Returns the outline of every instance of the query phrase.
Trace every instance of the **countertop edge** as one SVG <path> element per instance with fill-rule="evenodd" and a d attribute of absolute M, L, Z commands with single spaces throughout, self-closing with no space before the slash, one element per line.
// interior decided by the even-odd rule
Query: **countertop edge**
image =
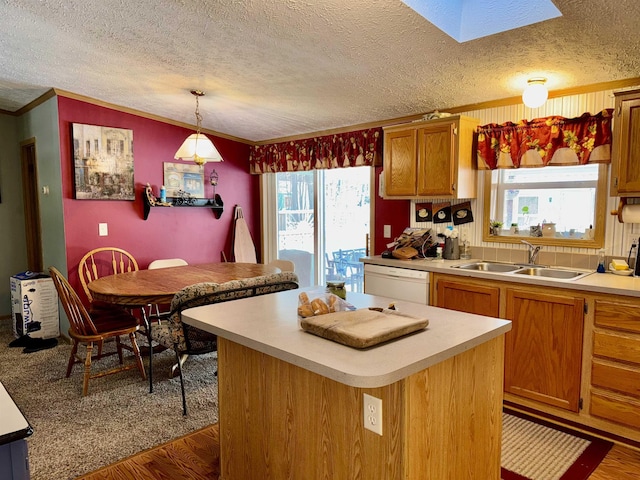
<path fill-rule="evenodd" d="M 203 329 L 231 341 L 299 367 L 346 385 L 359 388 L 375 388 L 390 385 L 409 376 L 478 346 L 496 338 L 511 330 L 511 321 L 496 319 L 500 323 L 487 331 L 475 337 L 419 360 L 407 364 L 395 370 L 377 375 L 369 375 L 348 373 L 302 356 L 247 337 L 189 316 L 188 309 L 183 314 L 183 321 L 198 328 Z M 318 338 L 323 342 L 330 342 L 332 341 Z M 393 341 L 402 341 L 401 337 Z M 310 334 L 303 332 L 306 336 Z"/>
<path fill-rule="evenodd" d="M 451 268 L 458 265 L 480 261 L 482 259 L 448 260 L 437 261 L 432 259 L 401 260 L 395 259 L 386 259 L 379 256 L 361 257 L 361 263 L 390 267 L 431 272 L 463 277 L 477 278 L 529 285 L 535 285 L 561 288 L 585 292 L 621 295 L 635 297 L 640 297 L 640 277 L 626 276 L 620 276 L 609 273 L 593 273 L 577 280 L 552 279 L 548 278 L 515 275 L 507 273 L 479 271 Z"/>

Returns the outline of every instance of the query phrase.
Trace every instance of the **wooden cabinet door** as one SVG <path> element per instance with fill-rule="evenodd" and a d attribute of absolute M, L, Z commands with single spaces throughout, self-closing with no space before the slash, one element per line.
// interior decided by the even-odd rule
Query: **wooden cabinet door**
<path fill-rule="evenodd" d="M 463 281 L 437 279 L 436 306 L 453 310 L 482 315 L 495 317 L 499 317 L 499 295 L 500 291 L 498 287 L 484 286 Z"/>
<path fill-rule="evenodd" d="M 512 320 L 512 330 L 506 334 L 505 345 L 505 391 L 514 394 L 575 412 L 579 411 L 582 346 L 584 314 L 584 298 L 563 295 L 545 294 L 509 288 L 506 292 L 506 319 Z"/>
<path fill-rule="evenodd" d="M 612 176 L 612 194 L 615 194 L 616 186 L 618 194 L 626 196 L 633 194 L 640 194 L 640 91 L 617 98 L 616 105 L 616 115 L 614 127 L 614 141 L 613 152 L 614 172 Z"/>
<path fill-rule="evenodd" d="M 455 123 L 442 123 L 421 128 L 417 130 L 418 144 L 418 160 L 417 164 L 418 182 L 417 190 L 418 196 L 435 196 L 442 195 L 449 196 L 455 193 L 454 182 L 455 151 L 454 146 L 455 134 Z"/>
<path fill-rule="evenodd" d="M 393 196 L 416 195 L 417 162 L 416 159 L 416 129 L 408 129 L 399 131 L 385 132 L 384 139 L 384 157 L 385 189 L 386 195 Z"/>

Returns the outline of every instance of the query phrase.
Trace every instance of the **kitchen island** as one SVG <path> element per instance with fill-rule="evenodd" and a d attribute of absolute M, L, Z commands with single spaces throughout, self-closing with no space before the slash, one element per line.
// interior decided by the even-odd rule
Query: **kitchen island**
<path fill-rule="evenodd" d="M 222 480 L 273 479 L 457 479 L 500 479 L 501 423 L 504 357 L 504 334 L 512 327 L 508 321 L 404 302 L 395 302 L 399 312 L 428 318 L 430 323 L 425 330 L 364 350 L 355 349 L 306 333 L 299 328 L 296 312 L 299 289 L 186 310 L 182 321 L 218 335 L 219 411 Z M 364 428 L 364 393 L 382 400 L 382 436 Z M 348 299 L 355 307 L 387 306 L 393 299 L 350 293 Z"/>

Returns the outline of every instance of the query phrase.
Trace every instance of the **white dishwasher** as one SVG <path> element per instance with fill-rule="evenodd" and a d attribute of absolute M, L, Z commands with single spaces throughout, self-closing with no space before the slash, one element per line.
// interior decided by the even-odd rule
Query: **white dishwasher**
<path fill-rule="evenodd" d="M 395 267 L 368 264 L 364 264 L 364 292 L 368 294 L 376 295 L 423 304 L 429 304 L 429 272 Z"/>

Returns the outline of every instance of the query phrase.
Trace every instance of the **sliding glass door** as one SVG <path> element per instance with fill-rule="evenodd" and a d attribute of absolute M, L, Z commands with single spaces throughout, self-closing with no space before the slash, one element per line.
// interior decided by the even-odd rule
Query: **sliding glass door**
<path fill-rule="evenodd" d="M 371 170 L 368 166 L 299 172 L 286 172 L 266 175 L 264 230 L 268 237 L 265 243 L 272 256 L 293 261 L 302 286 L 325 284 L 327 280 L 344 280 L 348 291 L 362 291 L 362 265 L 357 259 L 366 254 L 367 240 L 370 229 L 370 186 Z M 274 222 L 275 228 L 269 224 L 269 218 Z"/>

